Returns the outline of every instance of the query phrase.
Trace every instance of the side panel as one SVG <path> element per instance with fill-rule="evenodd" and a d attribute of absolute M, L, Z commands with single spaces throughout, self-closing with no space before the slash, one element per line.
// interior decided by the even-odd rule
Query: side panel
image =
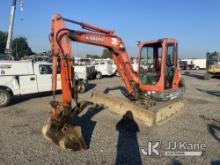
<path fill-rule="evenodd" d="M 201 69 L 205 69 L 206 67 L 206 59 L 193 59 L 192 62 L 194 65 L 194 70 L 197 66 L 198 67 Z"/>
<path fill-rule="evenodd" d="M 13 93 L 13 95 L 20 95 L 20 88 L 18 82 L 18 76 L 0 76 L 0 87 L 6 87 L 10 89 Z"/>
<path fill-rule="evenodd" d="M 52 87 L 52 74 L 38 74 L 37 76 L 37 80 L 38 88 L 39 92 L 42 92 L 51 91 Z"/>
<path fill-rule="evenodd" d="M 102 75 L 108 75 L 109 76 L 114 74 L 114 72 L 115 72 L 113 67 L 112 66 L 112 65 L 105 63 L 102 64 L 101 62 L 100 64 L 96 65 L 95 64 L 95 68 L 97 71 L 102 73 Z"/>
<path fill-rule="evenodd" d="M 81 79 L 86 80 L 88 76 L 89 69 L 87 69 L 87 66 L 74 66 L 74 69 L 75 79 Z"/>
<path fill-rule="evenodd" d="M 38 91 L 36 77 L 36 75 L 28 75 L 26 76 L 19 76 L 20 92 L 22 94 L 26 94 L 37 93 Z"/>
<path fill-rule="evenodd" d="M 52 87 L 51 89 L 52 85 L 51 86 L 52 82 L 52 70 L 51 65 L 45 64 L 38 64 L 40 65 L 35 65 L 35 71 L 37 78 L 37 82 L 38 92 L 42 92 L 51 91 Z"/>
<path fill-rule="evenodd" d="M 44 92 L 51 91 L 52 89 L 52 74 L 51 65 L 38 65 L 38 67 L 35 67 L 35 71 L 36 69 L 38 73 L 37 76 L 37 81 L 38 91 L 40 92 Z M 60 90 L 61 88 L 61 83 L 60 74 L 58 74 L 57 77 L 57 90 Z M 42 70 L 42 69 L 44 69 L 43 73 Z"/>
<path fill-rule="evenodd" d="M 38 76 L 37 74 L 37 82 L 38 90 L 39 92 L 43 92 L 52 91 L 52 74 L 44 75 L 39 74 Z M 61 90 L 61 78 L 59 73 L 57 76 L 57 90 Z"/>
<path fill-rule="evenodd" d="M 0 61 L 0 76 L 8 76 L 23 75 L 27 75 L 34 74 L 33 71 L 32 62 L 13 61 Z"/>

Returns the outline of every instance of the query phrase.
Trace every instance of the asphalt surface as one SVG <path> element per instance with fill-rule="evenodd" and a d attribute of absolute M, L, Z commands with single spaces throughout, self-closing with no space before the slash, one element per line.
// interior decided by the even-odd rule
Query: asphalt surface
<path fill-rule="evenodd" d="M 191 71 L 184 76 L 186 87 L 186 91 L 184 98 L 188 103 L 187 107 L 168 121 L 159 126 L 148 128 L 138 121 L 123 120 L 121 117 L 104 109 L 91 107 L 80 116 L 79 121 L 82 127 L 84 136 L 89 149 L 80 152 L 64 151 L 59 148 L 51 142 L 44 139 L 41 133 L 41 128 L 46 122 L 50 109 L 49 101 L 52 97 L 48 94 L 34 95 L 14 98 L 13 105 L 0 109 L 0 165 L 22 164 L 26 165 L 33 164 L 44 164 L 48 165 L 63 164 L 121 164 L 144 164 L 159 165 L 163 164 L 172 165 L 188 165 L 192 164 L 205 165 L 215 165 L 220 164 L 220 79 L 214 78 L 208 81 L 202 80 L 203 71 Z M 123 84 L 120 78 L 113 77 L 103 78 L 104 79 L 90 81 L 89 90 L 85 93 L 80 95 L 80 100 L 85 100 L 89 97 L 92 90 L 104 91 L 116 97 L 121 97 L 125 98 L 122 93 L 124 92 Z M 169 142 L 187 146 L 184 150 L 191 151 L 190 147 L 194 146 L 193 149 L 202 150 L 202 156 L 166 156 L 164 155 Z M 158 150 L 161 156 L 146 156 L 146 146 L 151 141 L 153 146 L 158 140 L 160 143 Z"/>

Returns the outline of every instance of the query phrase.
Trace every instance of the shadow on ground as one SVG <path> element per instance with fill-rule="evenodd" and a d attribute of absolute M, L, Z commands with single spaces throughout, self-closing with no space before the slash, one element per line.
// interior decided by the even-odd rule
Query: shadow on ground
<path fill-rule="evenodd" d="M 86 88 L 86 91 L 84 92 L 88 92 L 88 91 L 93 89 L 97 86 L 95 85 L 97 84 L 89 83 Z"/>
<path fill-rule="evenodd" d="M 213 77 L 211 78 L 220 79 L 220 76 L 214 76 L 216 75 L 212 76 Z"/>
<path fill-rule="evenodd" d="M 49 92 L 45 92 L 39 93 L 31 94 L 20 96 L 14 96 L 12 99 L 12 101 L 10 105 L 8 106 L 12 106 L 20 103 L 23 102 L 27 101 L 31 99 L 45 97 L 52 96 L 52 92 L 50 90 Z M 86 88 L 86 91 L 84 92 L 89 92 L 87 91 L 91 90 L 96 87 L 96 84 L 91 83 L 93 84 L 88 84 Z M 56 92 L 58 93 L 56 94 L 61 94 L 61 90 L 60 90 Z"/>
<path fill-rule="evenodd" d="M 198 74 L 200 73 L 192 72 L 186 72 L 182 73 L 182 75 L 191 77 L 196 78 L 201 80 L 202 78 L 204 81 L 204 75 Z"/>
<path fill-rule="evenodd" d="M 217 125 L 212 123 L 213 124 L 209 124 L 208 123 L 207 128 L 209 132 L 213 137 L 216 141 L 220 143 L 220 126 Z"/>
<path fill-rule="evenodd" d="M 104 93 L 107 94 L 111 91 L 118 90 L 120 90 L 121 94 L 125 96 L 126 98 L 127 96 L 127 91 L 125 87 L 121 86 L 119 86 L 111 88 L 107 87 L 104 91 Z"/>
<path fill-rule="evenodd" d="M 174 159 L 170 161 L 172 162 L 169 163 L 169 165 L 181 165 L 183 164 L 179 161 Z"/>
<path fill-rule="evenodd" d="M 115 164 L 118 165 L 127 165 L 129 164 L 142 165 L 141 154 L 140 156 L 139 147 L 137 136 L 138 131 L 139 133 L 139 128 L 133 117 L 133 115 L 129 110 L 123 117 L 116 125 L 116 130 L 118 131 L 118 135 L 117 152 L 116 160 Z"/>
<path fill-rule="evenodd" d="M 27 101 L 34 98 L 38 98 L 52 96 L 52 92 L 42 92 L 44 93 L 39 93 L 31 94 L 20 96 L 14 96 L 12 99 L 12 101 L 10 105 L 8 106 L 12 106 L 20 103 L 23 102 Z M 58 93 L 60 93 L 59 91 Z"/>
<path fill-rule="evenodd" d="M 211 161 L 211 165 L 220 165 L 220 158 L 219 160 Z"/>
<path fill-rule="evenodd" d="M 207 128 L 208 132 L 212 135 L 215 140 L 220 143 L 220 120 L 215 118 L 212 118 L 211 116 L 211 118 L 205 115 L 200 115 L 200 118 L 206 121 L 207 123 L 208 121 L 207 126 Z"/>
<path fill-rule="evenodd" d="M 83 114 L 80 116 L 76 116 L 74 119 L 74 124 L 76 124 L 80 126 L 81 126 L 82 134 L 86 143 L 88 148 L 90 147 L 91 139 L 94 129 L 96 125 L 96 121 L 93 121 L 92 118 L 98 113 L 103 110 L 103 107 L 96 105 L 95 106 L 89 107 L 87 111 Z"/>
<path fill-rule="evenodd" d="M 219 97 L 220 97 L 220 91 L 216 90 L 206 90 L 197 88 L 198 91 L 212 95 Z"/>

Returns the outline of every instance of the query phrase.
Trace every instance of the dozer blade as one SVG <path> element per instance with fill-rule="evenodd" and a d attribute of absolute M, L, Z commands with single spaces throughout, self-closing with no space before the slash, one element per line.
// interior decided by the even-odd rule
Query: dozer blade
<path fill-rule="evenodd" d="M 166 102 L 163 104 L 158 105 L 160 106 L 156 106 L 152 109 L 149 108 L 147 109 L 136 104 L 130 101 L 125 100 L 102 93 L 96 91 L 92 92 L 89 102 L 90 101 L 94 103 L 99 104 L 106 108 L 108 110 L 123 116 L 128 112 L 131 112 L 134 118 L 139 120 L 143 123 L 149 127 L 160 124 L 171 117 L 172 116 L 177 112 L 181 110 L 185 107 L 185 102 L 184 102 L 180 100 L 176 101 Z"/>
<path fill-rule="evenodd" d="M 152 126 L 154 124 L 154 120 L 155 116 L 154 113 L 148 110 L 134 104 L 134 103 L 114 97 L 113 96 L 102 93 L 95 91 L 91 94 L 90 101 L 97 104 L 100 104 L 110 111 L 114 112 L 122 116 L 124 116 L 127 112 L 131 112 L 134 118 L 134 119 L 138 119 L 148 126 Z"/>
<path fill-rule="evenodd" d="M 75 125 L 74 122 L 74 117 L 84 110 L 87 106 L 91 104 L 91 103 L 86 101 L 82 103 L 81 102 L 79 109 L 80 110 L 74 111 L 72 113 L 66 116 L 61 115 L 56 118 L 54 118 L 50 117 L 48 121 L 47 125 L 43 126 L 42 131 L 43 136 L 48 140 L 52 141 L 53 142 L 58 145 L 61 149 L 69 149 L 74 151 L 78 151 L 87 149 L 87 146 L 85 142 L 81 131 L 81 127 L 79 125 Z"/>

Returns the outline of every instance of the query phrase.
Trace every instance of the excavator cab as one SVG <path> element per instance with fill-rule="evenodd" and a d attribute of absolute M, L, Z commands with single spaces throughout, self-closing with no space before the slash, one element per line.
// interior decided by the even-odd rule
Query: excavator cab
<path fill-rule="evenodd" d="M 139 57 L 139 67 L 138 74 L 140 82 L 139 84 L 141 91 L 147 95 L 158 98 L 163 100 L 163 99 L 167 100 L 172 95 L 171 92 L 176 90 L 181 87 L 180 83 L 181 79 L 177 63 L 177 43 L 175 39 L 165 38 L 166 39 L 155 40 L 157 41 L 140 42 L 139 45 L 140 50 Z M 150 91 L 148 90 L 151 89 Z"/>
<path fill-rule="evenodd" d="M 142 83 L 148 85 L 146 84 L 152 85 L 156 85 L 159 80 L 161 73 L 161 59 L 162 47 L 161 43 L 152 43 L 154 44 L 149 44 L 143 45 L 143 47 L 141 49 L 141 55 L 139 65 L 139 78 L 141 82 Z"/>

